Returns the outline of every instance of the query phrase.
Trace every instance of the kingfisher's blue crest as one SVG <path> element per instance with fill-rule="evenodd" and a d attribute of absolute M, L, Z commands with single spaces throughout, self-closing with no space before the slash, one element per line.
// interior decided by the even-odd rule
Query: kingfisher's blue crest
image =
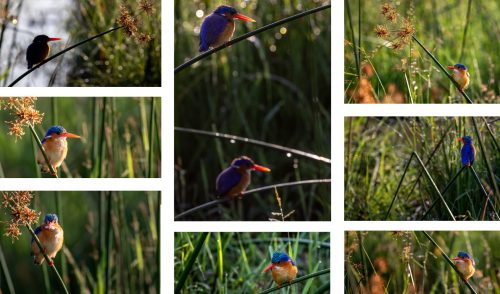
<path fill-rule="evenodd" d="M 233 161 L 231 165 L 234 167 L 238 168 L 241 167 L 246 167 L 251 168 L 254 164 L 254 162 L 249 158 L 245 156 L 243 156 L 234 160 Z"/>
<path fill-rule="evenodd" d="M 467 67 L 463 64 L 458 63 L 454 65 L 456 66 L 455 67 L 458 69 L 467 70 Z"/>
<path fill-rule="evenodd" d="M 58 222 L 58 218 L 56 214 L 46 214 L 44 220 L 44 222 L 54 222 L 54 221 Z"/>
<path fill-rule="evenodd" d="M 464 252 L 460 251 L 457 256 L 458 257 L 462 259 L 466 259 L 466 258 L 471 260 L 473 265 L 475 266 L 475 264 L 474 260 L 471 256 L 471 255 L 466 252 Z"/>
<path fill-rule="evenodd" d="M 232 7 L 223 5 L 221 6 L 219 6 L 215 11 L 214 9 L 214 13 L 219 14 L 225 14 L 227 13 L 232 14 L 236 14 L 237 12 L 237 10 Z"/>
<path fill-rule="evenodd" d="M 469 136 L 465 136 L 461 139 L 465 142 L 464 143 L 468 144 L 472 143 L 473 139 Z"/>
<path fill-rule="evenodd" d="M 283 252 L 274 252 L 272 258 L 272 263 L 278 263 L 284 261 L 289 261 L 293 264 L 291 265 L 295 265 L 295 262 L 291 259 L 292 258 L 285 253 Z"/>
<path fill-rule="evenodd" d="M 51 137 L 51 135 L 56 134 L 58 135 L 62 133 L 66 133 L 67 131 L 61 126 L 51 126 L 47 131 L 43 139 L 42 138 L 42 143 L 44 143 L 47 137 Z"/>

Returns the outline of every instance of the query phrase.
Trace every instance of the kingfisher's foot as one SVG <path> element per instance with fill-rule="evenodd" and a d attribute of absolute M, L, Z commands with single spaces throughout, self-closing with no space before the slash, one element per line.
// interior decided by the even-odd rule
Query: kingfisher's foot
<path fill-rule="evenodd" d="M 53 260 L 49 261 L 49 266 L 53 267 L 54 266 L 54 262 L 52 261 Z"/>
<path fill-rule="evenodd" d="M 242 191 L 241 193 L 239 193 L 238 197 L 240 200 L 243 199 L 244 194 L 243 193 Z"/>

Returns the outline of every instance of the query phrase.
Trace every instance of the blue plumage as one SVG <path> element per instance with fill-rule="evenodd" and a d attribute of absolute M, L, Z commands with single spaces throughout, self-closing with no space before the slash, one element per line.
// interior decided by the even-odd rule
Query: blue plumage
<path fill-rule="evenodd" d="M 227 193 L 241 181 L 242 176 L 237 167 L 236 167 L 232 165 L 231 166 L 227 168 L 219 174 L 216 180 L 216 187 L 217 195 L 222 196 L 223 196 Z"/>
<path fill-rule="evenodd" d="M 222 33 L 229 22 L 229 20 L 225 17 L 223 15 L 217 14 L 215 12 L 205 18 L 201 27 L 200 33 L 199 52 L 203 52 L 208 50 L 210 46 L 216 42 L 220 34 Z"/>
<path fill-rule="evenodd" d="M 461 150 L 461 157 L 462 165 L 468 165 L 466 166 L 472 165 L 475 159 L 475 152 L 476 154 L 475 148 L 473 144 L 472 139 L 470 136 L 463 136 L 462 140 L 464 144 Z"/>
<path fill-rule="evenodd" d="M 270 169 L 256 164 L 247 156 L 241 156 L 233 160 L 230 166 L 221 172 L 218 176 L 216 180 L 216 190 L 218 196 L 227 196 L 232 197 L 237 196 L 241 197 L 243 193 L 250 183 L 251 176 L 250 174 L 252 170 L 255 170 L 265 172 L 270 172 Z"/>
<path fill-rule="evenodd" d="M 203 52 L 215 47 L 223 45 L 231 39 L 234 33 L 235 29 L 234 18 L 246 21 L 255 22 L 253 19 L 238 13 L 234 8 L 227 6 L 219 6 L 216 10 L 205 18 L 201 26 L 199 38 L 200 38 L 199 47 L 199 51 Z"/>

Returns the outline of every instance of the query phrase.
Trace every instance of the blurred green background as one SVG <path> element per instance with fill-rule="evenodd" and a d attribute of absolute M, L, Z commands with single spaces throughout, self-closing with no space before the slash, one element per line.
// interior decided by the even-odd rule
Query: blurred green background
<path fill-rule="evenodd" d="M 279 251 L 289 254 L 296 264 L 298 271 L 297 278 L 330 268 L 330 234 L 317 232 L 279 233 L 259 232 L 261 233 L 209 233 L 192 269 L 184 285 L 182 293 L 256 293 L 277 285 L 273 282 L 271 272 L 262 273 L 263 269 L 271 263 L 272 252 Z M 175 283 L 177 284 L 181 274 L 187 265 L 187 261 L 199 240 L 201 233 L 175 233 Z M 329 293 L 330 286 L 330 274 L 323 274 L 274 293 Z"/>
<path fill-rule="evenodd" d="M 422 232 L 396 232 L 371 231 L 367 232 L 345 232 L 345 293 L 371 293 L 375 294 L 388 293 L 470 293 L 461 279 L 447 262 L 442 253 L 426 238 Z M 484 231 L 467 231 L 463 232 L 447 231 L 428 232 L 432 238 L 450 258 L 456 257 L 459 251 L 464 251 L 469 253 L 475 261 L 476 267 L 476 273 L 469 281 L 478 293 L 500 293 L 500 278 L 498 274 L 500 270 L 500 253 L 497 249 L 500 241 L 500 232 Z"/>
<path fill-rule="evenodd" d="M 45 114 L 42 124 L 34 126 L 39 138 L 43 137 L 48 128 L 54 125 L 62 125 L 67 131 L 81 136 L 81 139 L 68 139 L 68 156 L 58 172 L 59 177 L 160 177 L 161 153 L 161 129 L 160 125 L 161 117 L 161 98 L 128 98 L 60 97 L 56 98 L 40 97 L 36 103 L 36 108 Z M 47 174 L 40 175 L 34 156 L 38 149 L 33 140 L 29 129 L 25 129 L 25 135 L 19 139 L 7 134 L 9 125 L 3 122 L 13 120 L 10 110 L 0 110 L 0 177 L 51 177 Z M 151 126 L 151 116 L 154 112 L 154 124 Z"/>
<path fill-rule="evenodd" d="M 175 126 L 227 133 L 294 148 L 330 158 L 330 104 L 330 77 L 330 8 L 269 30 L 221 51 L 176 74 L 175 79 Z M 283 152 L 209 137 L 177 132 L 175 134 L 176 186 L 176 211 L 179 212 L 214 199 L 216 177 L 235 158 L 245 154 L 258 163 L 272 168 L 272 174 L 254 174 L 252 183 L 249 189 L 270 184 L 300 180 L 330 178 L 330 165 L 308 159 L 289 157 Z M 286 1 L 278 3 L 270 1 L 175 1 L 175 66 L 198 54 L 199 30 L 204 17 L 221 4 L 232 5 L 240 12 L 255 19 L 256 23 L 236 22 L 235 37 L 286 17 L 329 3 L 329 1 Z M 279 189 L 279 194 L 285 198 L 286 210 L 297 210 L 293 220 L 330 220 L 330 186 L 323 184 Z M 259 194 L 267 197 L 253 197 L 239 201 L 234 208 L 211 211 L 196 215 L 196 220 L 236 220 L 240 219 L 265 220 L 277 206 L 273 190 Z"/>
<path fill-rule="evenodd" d="M 159 249 L 160 239 L 159 214 L 160 192 L 96 192 L 62 191 L 60 192 L 35 192 L 31 207 L 41 213 L 37 226 L 42 223 L 45 213 L 56 213 L 64 232 L 64 246 L 53 261 L 71 293 L 159 293 L 160 280 Z M 3 235 L 6 226 L 3 222 L 10 220 L 9 212 L 3 208 L 0 218 L 2 222 L 2 237 L 0 241 L 0 253 L 3 258 L 2 262 L 0 290 L 4 293 L 10 293 L 8 286 L 8 278 L 17 293 L 64 293 L 55 275 L 45 261 L 42 266 L 34 265 L 30 252 L 31 236 L 25 227 L 20 227 L 22 234 L 18 241 L 12 242 L 10 238 Z M 49 282 L 43 280 L 46 274 Z"/>
<path fill-rule="evenodd" d="M 471 82 L 467 92 L 474 103 L 500 103 L 499 79 L 500 75 L 499 59 L 500 43 L 495 40 L 500 40 L 500 14 L 491 12 L 500 10 L 500 1 L 461 1 L 451 0 L 439 1 L 429 0 L 415 1 L 411 0 L 393 1 L 369 0 L 371 1 L 346 1 L 344 22 L 345 26 L 345 70 L 344 74 L 346 91 L 345 102 L 374 103 L 374 102 L 399 103 L 411 102 L 409 92 L 411 91 L 414 103 L 465 103 L 464 99 L 431 59 L 415 42 L 400 51 L 390 49 L 390 43 L 377 37 L 374 30 L 377 25 L 387 25 L 392 35 L 387 39 L 391 42 L 396 39 L 396 32 L 401 26 L 401 19 L 407 16 L 411 18 L 416 31 L 415 37 L 445 66 L 463 62 L 468 68 L 471 76 Z M 393 5 L 399 13 L 398 22 L 394 24 L 388 22 L 381 13 L 381 7 L 386 3 Z M 355 45 L 361 48 L 362 76 L 368 79 L 369 84 L 358 83 L 358 75 L 353 50 Z M 471 2 L 470 18 L 467 22 L 468 2 Z M 374 91 L 372 95 L 367 94 L 368 88 L 370 84 Z M 465 43 L 462 42 L 466 23 L 467 31 Z M 361 46 L 358 42 L 359 30 L 361 34 Z M 361 93 L 355 90 L 361 88 Z M 462 45 L 464 49 L 461 57 Z M 349 6 L 351 15 L 349 19 Z"/>
<path fill-rule="evenodd" d="M 461 168 L 460 150 L 463 144 L 456 139 L 466 135 L 472 136 L 477 152 L 476 159 L 473 166 L 495 205 L 495 213 L 500 211 L 498 200 L 499 195 L 488 175 L 488 171 L 484 157 L 488 160 L 498 187 L 500 171 L 500 152 L 498 148 L 498 132 L 500 128 L 500 120 L 496 117 L 487 117 L 485 123 L 481 117 L 475 117 L 485 152 L 482 151 L 470 117 L 388 117 L 384 118 L 366 117 L 346 117 L 345 123 L 345 220 L 381 220 L 385 217 L 412 151 L 416 152 L 425 164 L 435 148 L 439 145 L 432 158 L 426 167 L 441 192 Z M 414 158 L 408 169 L 397 198 L 389 216 L 388 220 L 419 220 L 430 207 L 432 202 L 439 197 L 426 177 L 422 175 L 415 186 L 421 167 Z M 469 170 L 465 170 L 443 196 L 456 219 L 473 220 L 480 220 L 485 198 L 473 175 Z M 447 220 L 451 219 L 444 206 L 440 202 L 425 219 L 429 220 Z M 489 213 L 484 219 L 491 219 Z"/>

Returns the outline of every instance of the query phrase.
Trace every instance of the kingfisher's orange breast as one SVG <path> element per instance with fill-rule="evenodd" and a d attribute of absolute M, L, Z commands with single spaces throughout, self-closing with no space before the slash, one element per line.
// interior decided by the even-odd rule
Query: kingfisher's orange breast
<path fill-rule="evenodd" d="M 289 261 L 287 262 L 281 262 L 277 265 L 273 266 L 272 271 L 273 280 L 279 285 L 283 284 L 284 282 L 288 283 L 295 279 L 297 275 L 298 270 L 296 266 L 295 266 Z"/>
<path fill-rule="evenodd" d="M 471 260 L 459 260 L 455 262 L 455 264 L 458 270 L 461 272 L 465 279 L 468 279 L 474 275 L 475 269 L 473 265 Z"/>

